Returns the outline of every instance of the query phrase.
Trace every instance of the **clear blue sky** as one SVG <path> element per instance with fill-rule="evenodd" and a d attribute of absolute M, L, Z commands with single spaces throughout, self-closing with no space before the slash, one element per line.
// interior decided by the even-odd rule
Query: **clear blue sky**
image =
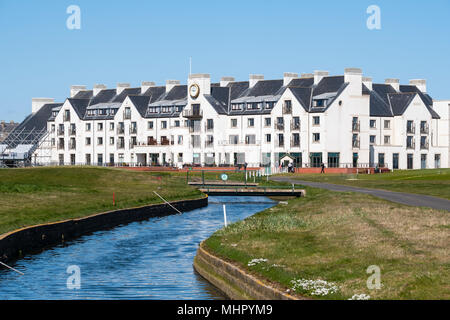
<path fill-rule="evenodd" d="M 327 70 L 334 74 L 342 74 L 345 67 L 361 67 L 366 76 L 372 76 L 376 82 L 383 82 L 385 78 L 393 77 L 405 82 L 413 78 L 425 78 L 428 82 L 429 93 L 436 99 L 450 99 L 450 0 L 421 1 L 409 0 L 283 1 L 217 0 L 125 1 L 73 0 L 44 1 L 0 0 L 0 119 L 21 121 L 31 110 L 31 97 L 52 97 L 62 103 L 68 95 L 71 84 L 85 84 L 90 88 L 97 82 L 114 88 L 117 82 L 129 82 L 136 87 L 143 81 L 154 81 L 161 85 L 168 79 L 178 79 L 185 83 L 189 70 L 189 57 L 193 56 L 193 73 L 210 73 L 214 82 L 224 76 L 232 76 L 245 81 L 250 73 L 262 73 L 268 79 L 280 78 L 283 72 L 311 72 L 315 70 Z M 66 28 L 67 7 L 74 4 L 81 8 L 81 30 L 70 30 Z M 366 27 L 367 7 L 374 4 L 381 8 L 381 30 L 370 30 Z"/>

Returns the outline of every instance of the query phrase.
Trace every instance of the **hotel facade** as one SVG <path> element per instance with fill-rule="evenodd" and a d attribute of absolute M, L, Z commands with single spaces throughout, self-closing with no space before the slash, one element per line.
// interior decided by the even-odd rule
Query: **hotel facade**
<path fill-rule="evenodd" d="M 449 168 L 450 101 L 435 101 L 427 94 L 426 80 L 412 80 L 406 85 L 401 85 L 398 79 L 388 79 L 382 84 L 372 83 L 372 79 L 364 76 L 360 68 L 345 69 L 344 75 L 330 76 L 326 71 L 316 71 L 312 74 L 285 73 L 282 79 L 267 80 L 261 75 L 250 75 L 248 81 L 237 81 L 230 77 L 223 77 L 219 83 L 211 83 L 210 74 L 191 74 L 185 84 L 169 79 L 163 87 L 150 82 L 143 82 L 140 88 L 131 88 L 128 84 L 120 83 L 113 90 L 97 84 L 91 91 L 84 86 L 72 86 L 70 97 L 62 103 L 54 103 L 53 99 L 32 99 L 32 114 L 17 129 L 42 123 L 46 129 L 36 146 L 31 151 L 31 163 L 38 165 L 118 165 L 145 166 L 164 165 L 177 167 L 190 166 L 237 166 L 246 164 L 250 167 L 278 167 L 292 162 L 295 167 L 318 167 L 323 163 L 330 168 L 368 168 L 382 167 L 396 169 Z"/>

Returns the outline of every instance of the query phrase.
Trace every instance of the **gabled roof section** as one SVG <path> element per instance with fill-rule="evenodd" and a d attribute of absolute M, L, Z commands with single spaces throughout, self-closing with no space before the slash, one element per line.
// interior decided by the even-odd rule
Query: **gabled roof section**
<path fill-rule="evenodd" d="M 230 100 L 232 100 L 236 99 L 244 93 L 249 87 L 249 82 L 247 81 L 243 81 L 245 82 L 231 82 L 226 86 L 230 88 Z"/>
<path fill-rule="evenodd" d="M 187 99 L 187 85 L 177 85 L 173 87 L 173 88 L 159 99 L 157 100 L 164 100 L 169 101 L 182 100 Z"/>
<path fill-rule="evenodd" d="M 67 99 L 77 114 L 80 119 L 83 119 L 85 115 L 87 107 L 89 106 L 90 100 L 88 99 L 80 99 L 70 98 L 68 99 Z"/>
<path fill-rule="evenodd" d="M 150 96 L 132 95 L 130 95 L 128 96 L 130 100 L 136 108 L 142 117 L 144 117 L 146 113 L 150 99 Z"/>
<path fill-rule="evenodd" d="M 414 93 L 391 93 L 387 95 L 390 102 L 391 108 L 392 106 L 392 111 L 395 116 L 402 115 L 415 97 L 417 95 Z"/>
<path fill-rule="evenodd" d="M 214 86 L 215 87 L 211 87 L 211 94 L 209 95 L 205 95 L 205 97 L 210 104 L 211 104 L 218 114 L 227 114 L 228 110 L 230 94 L 230 87 L 226 87 Z"/>
<path fill-rule="evenodd" d="M 389 84 L 374 84 L 372 85 L 373 91 L 374 91 L 382 98 L 385 103 L 385 104 L 389 105 L 388 94 L 393 93 L 397 93 L 397 91 Z"/>
<path fill-rule="evenodd" d="M 305 110 L 306 111 L 308 112 L 310 108 L 312 101 L 311 102 L 313 88 L 294 87 L 290 87 L 292 88 L 289 88 L 293 94 Z"/>
<path fill-rule="evenodd" d="M 112 102 L 116 95 L 116 89 L 103 89 L 105 90 L 101 90 L 96 96 L 91 99 L 90 104 L 91 105 L 95 105 L 101 103 L 105 103 Z"/>
<path fill-rule="evenodd" d="M 338 92 L 344 84 L 344 76 L 332 76 L 328 77 L 324 77 L 318 84 L 314 89 L 314 91 L 313 95 L 316 96 L 320 95 L 324 93 Z"/>
<path fill-rule="evenodd" d="M 141 92 L 141 88 L 125 88 L 120 94 L 116 95 L 112 101 L 112 102 L 116 103 L 123 103 L 123 102 L 128 95 L 139 95 Z"/>
<path fill-rule="evenodd" d="M 247 97 L 252 96 L 250 97 L 267 96 L 272 96 L 276 95 L 283 86 L 283 80 L 259 80 L 253 87 L 246 90 L 240 97 L 240 98 L 245 96 Z"/>
<path fill-rule="evenodd" d="M 394 115 L 392 112 L 390 105 L 385 102 L 376 91 L 371 91 L 370 94 L 370 116 L 379 117 L 393 117 Z"/>
<path fill-rule="evenodd" d="M 312 87 L 314 84 L 314 78 L 297 78 L 297 79 L 290 80 L 292 81 L 288 84 L 288 87 Z"/>
<path fill-rule="evenodd" d="M 92 99 L 93 95 L 93 90 L 81 90 L 72 98 L 75 99 Z"/>
<path fill-rule="evenodd" d="M 143 96 L 150 96 L 149 103 L 152 103 L 158 100 L 161 96 L 165 94 L 165 86 L 157 86 L 159 87 L 154 86 L 156 87 L 151 87 L 147 89 L 148 90 L 143 93 L 140 94 Z"/>

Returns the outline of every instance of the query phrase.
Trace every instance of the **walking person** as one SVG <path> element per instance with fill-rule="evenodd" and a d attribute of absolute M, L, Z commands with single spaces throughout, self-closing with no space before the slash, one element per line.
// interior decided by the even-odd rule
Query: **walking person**
<path fill-rule="evenodd" d="M 321 163 L 321 174 L 324 174 L 325 172 L 325 164 L 323 163 Z"/>

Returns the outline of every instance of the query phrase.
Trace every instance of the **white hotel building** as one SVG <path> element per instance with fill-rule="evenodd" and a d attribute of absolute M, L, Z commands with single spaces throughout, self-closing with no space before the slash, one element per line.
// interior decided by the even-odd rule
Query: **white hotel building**
<path fill-rule="evenodd" d="M 246 164 L 250 167 L 279 166 L 280 162 L 291 161 L 297 167 L 317 167 L 324 163 L 327 167 L 350 168 L 384 167 L 395 169 L 449 168 L 450 101 L 435 101 L 428 95 L 425 80 L 411 80 L 408 85 L 401 85 L 397 79 L 387 79 L 384 84 L 375 84 L 358 69 L 345 69 L 344 75 L 332 76 L 323 71 L 300 75 L 285 72 L 283 79 L 266 81 L 262 75 L 250 75 L 249 81 L 236 81 L 230 77 L 225 77 L 218 83 L 211 83 L 209 74 L 191 74 L 185 86 L 174 80 L 168 80 L 165 86 L 157 86 L 152 82 L 143 82 L 141 87 L 133 88 L 121 82 L 115 89 L 108 89 L 103 85 L 95 85 L 92 91 L 83 86 L 71 86 L 71 96 L 63 103 L 55 104 L 52 99 L 33 99 L 33 113 L 16 130 L 45 125 L 47 130 L 32 151 L 31 163 L 40 164 L 73 164 L 118 165 L 229 166 Z"/>

